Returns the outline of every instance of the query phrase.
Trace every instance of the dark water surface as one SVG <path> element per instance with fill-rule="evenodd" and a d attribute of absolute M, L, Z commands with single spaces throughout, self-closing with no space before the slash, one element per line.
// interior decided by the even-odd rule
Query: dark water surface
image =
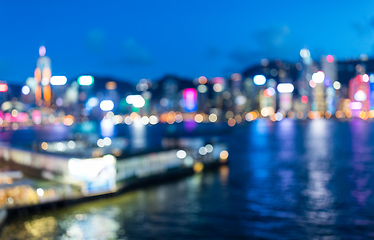
<path fill-rule="evenodd" d="M 211 172 L 207 172 L 164 184 L 137 190 L 115 197 L 44 212 L 37 215 L 16 218 L 6 225 L 0 234 L 0 239 L 191 239 L 369 239 L 374 238 L 374 168 L 374 123 L 366 122 L 357 119 L 350 122 L 337 122 L 333 120 L 297 121 L 286 119 L 275 124 L 266 120 L 257 120 L 246 125 L 237 127 L 227 136 L 230 154 L 230 165 Z"/>

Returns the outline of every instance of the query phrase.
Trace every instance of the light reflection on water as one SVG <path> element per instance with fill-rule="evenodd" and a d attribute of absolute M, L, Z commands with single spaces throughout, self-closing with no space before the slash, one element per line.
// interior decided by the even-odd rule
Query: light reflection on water
<path fill-rule="evenodd" d="M 373 177 L 374 135 L 373 123 L 356 120 L 349 122 L 338 122 L 322 119 L 314 121 L 294 121 L 287 119 L 274 123 L 265 120 L 254 121 L 247 125 L 234 128 L 228 137 L 230 148 L 230 167 L 225 166 L 215 171 L 196 175 L 180 180 L 138 190 L 116 197 L 78 205 L 16 220 L 6 226 L 1 234 L 0 239 L 22 239 L 26 236 L 31 239 L 43 236 L 47 239 L 84 239 L 88 238 L 101 239 L 147 239 L 151 238 L 170 239 L 191 239 L 195 238 L 210 239 L 258 238 L 269 239 L 368 239 L 374 237 L 374 197 L 372 193 L 374 185 Z M 148 138 L 148 128 L 134 129 L 132 133 L 140 134 L 140 138 Z M 38 228 L 43 224 L 50 224 L 42 230 Z"/>

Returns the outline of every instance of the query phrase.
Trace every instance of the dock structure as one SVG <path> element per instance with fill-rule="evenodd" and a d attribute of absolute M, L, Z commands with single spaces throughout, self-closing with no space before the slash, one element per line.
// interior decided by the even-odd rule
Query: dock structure
<path fill-rule="evenodd" d="M 185 147 L 141 153 L 118 157 L 109 154 L 96 158 L 80 158 L 33 151 L 0 145 L 0 162 L 26 172 L 30 175 L 43 179 L 48 183 L 53 182 L 53 184 L 40 187 L 28 181 L 17 181 L 11 184 L 0 185 L 0 200 L 1 216 L 6 219 L 7 209 L 12 212 L 18 209 L 26 209 L 35 206 L 39 208 L 47 205 L 58 206 L 73 202 L 78 202 L 104 196 L 113 195 L 135 187 L 167 179 L 199 172 L 206 168 L 227 163 L 226 145 L 222 143 L 208 144 L 196 149 Z M 1 196 L 4 197 L 1 203 Z"/>

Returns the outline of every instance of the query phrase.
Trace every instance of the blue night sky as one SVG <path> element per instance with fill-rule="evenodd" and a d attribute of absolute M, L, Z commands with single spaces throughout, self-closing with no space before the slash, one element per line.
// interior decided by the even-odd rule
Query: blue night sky
<path fill-rule="evenodd" d="M 157 79 L 168 73 L 176 74 L 182 77 L 194 78 L 203 75 L 208 77 L 225 76 L 233 72 L 241 71 L 265 58 L 298 61 L 300 48 L 306 47 L 310 49 L 313 58 L 318 59 L 321 54 L 334 54 L 340 61 L 349 58 L 357 58 L 361 54 L 373 55 L 374 27 L 374 1 L 329 1 L 323 0 L 305 1 L 247 1 L 243 0 L 229 1 L 206 0 L 132 1 L 40 1 L 0 1 L 0 80 L 5 80 L 11 83 L 23 83 L 27 77 L 32 76 L 38 56 L 38 48 L 42 45 L 46 45 L 47 55 L 52 59 L 52 75 L 66 75 L 69 79 L 84 74 L 110 76 L 136 83 L 141 78 Z"/>

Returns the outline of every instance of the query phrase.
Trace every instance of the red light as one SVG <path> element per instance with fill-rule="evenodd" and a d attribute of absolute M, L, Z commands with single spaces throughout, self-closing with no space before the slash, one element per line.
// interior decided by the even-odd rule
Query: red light
<path fill-rule="evenodd" d="M 8 85 L 5 83 L 0 83 L 0 92 L 6 92 L 8 89 Z"/>
<path fill-rule="evenodd" d="M 363 80 L 362 75 L 358 75 L 357 74 L 356 79 L 358 82 L 363 82 Z"/>
<path fill-rule="evenodd" d="M 301 102 L 305 104 L 308 102 L 308 97 L 304 95 L 301 97 Z"/>
<path fill-rule="evenodd" d="M 326 62 L 332 63 L 334 61 L 334 57 L 331 55 L 327 55 L 326 60 L 328 61 Z"/>

